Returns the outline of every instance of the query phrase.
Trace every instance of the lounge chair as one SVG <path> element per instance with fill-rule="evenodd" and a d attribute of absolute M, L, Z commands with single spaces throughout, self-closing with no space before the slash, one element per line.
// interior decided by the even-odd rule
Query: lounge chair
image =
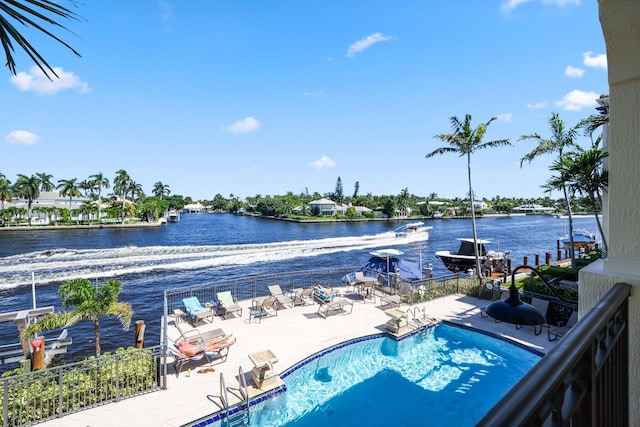
<path fill-rule="evenodd" d="M 253 319 L 257 318 L 260 323 L 263 317 L 277 316 L 278 314 L 277 301 L 276 297 L 268 297 L 261 300 L 253 300 L 250 310 L 249 324 Z"/>
<path fill-rule="evenodd" d="M 532 297 L 531 301 L 531 305 L 537 309 L 544 317 L 544 323 L 537 325 L 533 325 L 535 335 L 541 335 L 543 326 L 550 327 L 547 320 L 547 316 L 549 301 L 540 298 Z M 517 330 L 523 325 L 516 325 Z"/>
<path fill-rule="evenodd" d="M 232 314 L 238 312 L 240 317 L 242 316 L 242 308 L 238 305 L 236 300 L 233 297 L 230 291 L 226 291 L 222 292 L 218 292 L 216 296 L 218 301 L 218 309 L 221 310 L 223 315 Z"/>
<path fill-rule="evenodd" d="M 182 303 L 184 307 L 186 312 L 190 317 L 193 325 L 195 326 L 198 322 L 207 318 L 210 318 L 212 322 L 215 313 L 210 309 L 202 306 L 202 305 L 196 296 L 182 299 Z"/>
<path fill-rule="evenodd" d="M 326 319 L 330 313 L 339 312 L 343 314 L 350 314 L 353 309 L 353 303 L 351 300 L 344 298 L 335 298 L 325 303 L 320 305 L 318 309 L 317 314 Z M 344 308 L 350 307 L 349 312 Z"/>
<path fill-rule="evenodd" d="M 294 293 L 293 300 L 294 305 L 302 305 L 313 304 L 313 295 L 314 289 L 311 287 L 304 289 L 298 288 L 300 289 L 294 289 Z"/>
<path fill-rule="evenodd" d="M 337 292 L 330 288 L 323 287 L 322 285 L 317 285 L 313 287 L 313 295 L 314 299 L 318 301 L 321 305 L 332 301 L 335 297 L 339 296 Z"/>
<path fill-rule="evenodd" d="M 185 329 L 185 326 L 179 322 L 174 322 L 174 325 L 180 334 L 181 339 L 188 341 L 206 341 L 217 338 L 222 337 L 226 335 L 223 329 L 218 328 L 210 331 L 202 332 L 198 328 Z"/>
<path fill-rule="evenodd" d="M 578 312 L 574 310 L 569 318 L 566 322 L 560 322 L 556 327 L 548 329 L 548 337 L 549 341 L 554 341 L 562 337 L 577 323 L 578 319 Z"/>
<path fill-rule="evenodd" d="M 293 307 L 295 302 L 289 296 L 285 295 L 279 285 L 275 284 L 273 285 L 267 286 L 271 296 L 276 298 L 279 305 Z"/>

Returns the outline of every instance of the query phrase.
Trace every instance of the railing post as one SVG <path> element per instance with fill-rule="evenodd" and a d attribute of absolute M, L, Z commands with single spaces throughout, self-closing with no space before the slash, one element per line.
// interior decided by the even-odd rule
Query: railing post
<path fill-rule="evenodd" d="M 58 404 L 59 408 L 58 413 L 58 418 L 62 418 L 64 410 L 63 406 L 64 402 L 63 395 L 64 391 L 63 382 L 64 377 L 63 374 L 63 369 L 59 366 L 58 371 L 59 396 L 58 398 L 59 400 Z"/>
<path fill-rule="evenodd" d="M 119 402 L 120 398 L 119 381 L 119 372 L 120 356 L 119 354 L 115 356 L 115 361 L 116 367 L 115 365 L 116 385 L 116 402 Z"/>
<path fill-rule="evenodd" d="M 3 392 L 4 390 L 3 399 L 3 427 L 8 427 L 8 398 L 9 394 L 8 387 L 8 379 L 4 379 L 3 382 Z"/>

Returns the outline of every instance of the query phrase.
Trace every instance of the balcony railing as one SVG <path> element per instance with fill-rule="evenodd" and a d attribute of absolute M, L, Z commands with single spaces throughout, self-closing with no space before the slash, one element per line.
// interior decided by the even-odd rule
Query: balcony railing
<path fill-rule="evenodd" d="M 0 424 L 4 427 L 13 427 L 34 424 L 107 403 L 166 388 L 166 377 L 160 369 L 161 346 L 155 346 L 144 349 L 128 350 L 83 361 L 6 377 L 0 378 Z"/>
<path fill-rule="evenodd" d="M 522 378 L 520 382 L 484 416 L 477 425 L 494 427 L 513 426 L 629 426 L 629 374 L 628 303 L 631 285 L 619 283 L 614 286 L 595 307 L 591 310 Z"/>

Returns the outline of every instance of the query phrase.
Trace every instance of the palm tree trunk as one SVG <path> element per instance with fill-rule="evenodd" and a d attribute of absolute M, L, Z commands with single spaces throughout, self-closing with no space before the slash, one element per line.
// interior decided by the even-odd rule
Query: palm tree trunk
<path fill-rule="evenodd" d="M 474 249 L 476 265 L 476 273 L 478 277 L 479 281 L 479 290 L 478 299 L 481 295 L 482 285 L 482 274 L 480 262 L 480 256 L 478 250 L 478 243 L 476 221 L 472 187 L 470 157 L 470 153 L 467 154 L 468 166 L 468 174 L 469 192 L 470 204 L 472 220 L 472 224 L 474 244 Z"/>
<path fill-rule="evenodd" d="M 605 235 L 604 234 L 601 222 L 598 216 L 597 208 L 597 204 L 595 196 L 593 194 L 589 194 L 591 201 L 593 209 L 593 211 L 601 238 L 602 238 L 603 248 L 605 252 L 608 252 L 608 247 Z"/>
<path fill-rule="evenodd" d="M 96 357 L 99 357 L 101 352 L 100 341 L 100 331 L 99 320 L 95 320 L 94 322 L 95 334 L 95 339 Z"/>
<path fill-rule="evenodd" d="M 571 265 L 572 270 L 576 270 L 575 251 L 573 221 L 572 212 L 569 198 L 566 186 L 567 185 L 563 185 L 563 189 L 565 201 L 567 207 L 569 226 L 570 251 Z"/>

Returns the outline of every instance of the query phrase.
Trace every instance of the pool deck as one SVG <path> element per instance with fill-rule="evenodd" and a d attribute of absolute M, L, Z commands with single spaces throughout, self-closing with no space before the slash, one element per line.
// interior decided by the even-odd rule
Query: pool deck
<path fill-rule="evenodd" d="M 370 299 L 365 304 L 358 295 L 347 295 L 353 302 L 352 314 L 330 314 L 326 319 L 318 315 L 318 303 L 279 310 L 277 315 L 249 323 L 249 301 L 240 301 L 243 310 L 242 317 L 228 318 L 215 317 L 212 322 L 206 320 L 198 325 L 199 332 L 221 328 L 238 339 L 231 348 L 226 362 L 213 365 L 215 372 L 197 373 L 200 369 L 208 367 L 205 360 L 186 364 L 178 377 L 174 374 L 172 362 L 167 381 L 167 389 L 104 405 L 39 424 L 46 427 L 71 426 L 111 427 L 116 426 L 180 426 L 221 410 L 220 389 L 220 374 L 223 374 L 231 403 L 237 402 L 238 373 L 241 366 L 247 380 L 254 365 L 248 355 L 268 349 L 280 360 L 273 366 L 280 374 L 312 354 L 350 339 L 386 331 L 385 324 L 390 318 L 385 312 L 390 306 L 381 307 L 379 297 L 374 304 Z M 486 306 L 489 302 L 458 294 L 410 306 L 402 305 L 401 310 L 417 307 L 424 308 L 427 314 L 437 319 L 468 326 L 499 335 L 530 347 L 544 353 L 558 341 L 549 343 L 545 327 L 542 334 L 536 336 L 531 325 L 516 329 L 514 324 L 497 323 L 491 318 L 481 316 L 480 307 Z M 169 336 L 175 338 L 179 333 L 169 318 Z M 263 392 L 250 386 L 250 396 Z"/>

